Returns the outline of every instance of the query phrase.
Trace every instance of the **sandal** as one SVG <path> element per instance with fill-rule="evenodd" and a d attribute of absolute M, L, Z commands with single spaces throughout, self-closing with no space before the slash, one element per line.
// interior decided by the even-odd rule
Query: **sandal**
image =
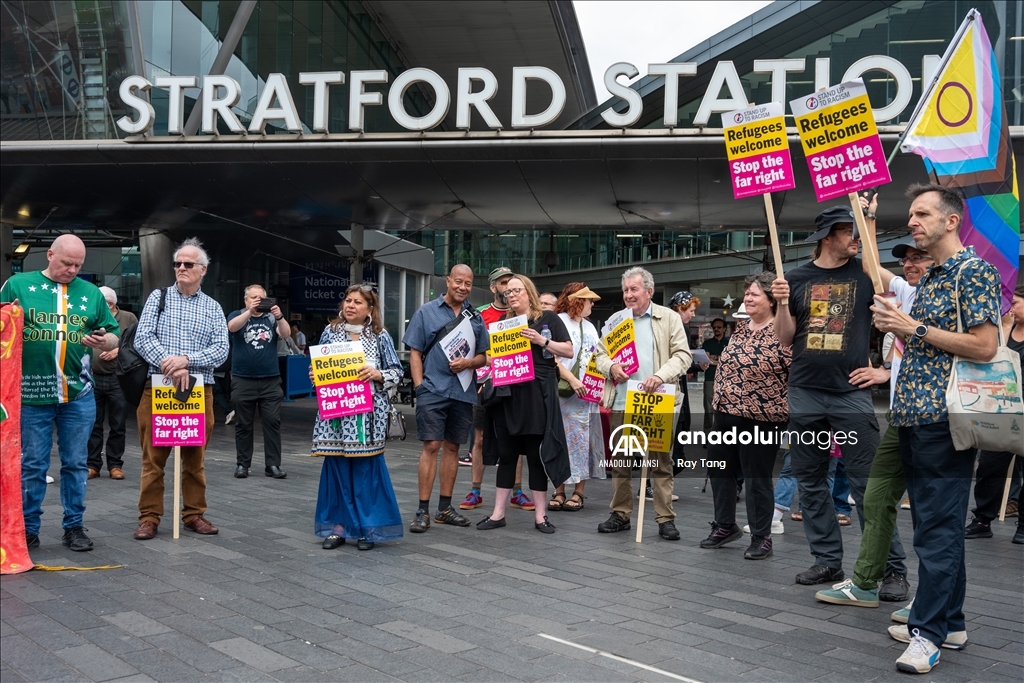
<path fill-rule="evenodd" d="M 840 526 L 846 526 L 850 525 L 852 521 L 850 516 L 842 513 L 837 513 L 837 519 Z"/>
<path fill-rule="evenodd" d="M 796 511 L 791 514 L 791 520 L 798 522 L 802 522 L 803 520 L 802 511 Z"/>
<path fill-rule="evenodd" d="M 566 501 L 566 496 L 564 492 L 556 492 L 549 501 L 547 507 L 548 511 L 560 511 L 564 509 L 564 505 Z"/>
<path fill-rule="evenodd" d="M 573 492 L 568 500 L 563 505 L 561 509 L 564 511 L 577 511 L 584 508 L 584 500 L 586 497 L 577 492 Z"/>

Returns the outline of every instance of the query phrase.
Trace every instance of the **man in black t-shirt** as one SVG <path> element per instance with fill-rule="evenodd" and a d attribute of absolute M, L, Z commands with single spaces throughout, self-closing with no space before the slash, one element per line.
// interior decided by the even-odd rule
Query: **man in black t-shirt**
<path fill-rule="evenodd" d="M 232 312 L 227 318 L 232 353 L 231 368 L 232 376 L 231 391 L 236 421 L 236 478 L 247 478 L 253 454 L 253 429 L 256 410 L 259 409 L 264 434 L 265 476 L 282 479 L 287 475 L 281 469 L 280 407 L 283 397 L 277 353 L 278 339 L 290 336 L 290 327 L 277 304 L 264 313 L 257 310 L 266 292 L 261 285 L 250 285 L 244 292 L 245 308 Z"/>
<path fill-rule="evenodd" d="M 793 359 L 789 376 L 789 432 L 793 473 L 797 478 L 806 536 L 815 562 L 810 569 L 795 576 L 797 583 L 807 585 L 843 581 L 843 542 L 827 481 L 833 437 L 840 448 L 863 530 L 863 498 L 873 456 L 879 442 L 879 428 L 874 413 L 870 389 L 861 389 L 851 382 L 850 374 L 868 364 L 873 287 L 856 255 L 861 244 L 850 207 L 831 207 L 816 217 L 816 231 L 807 241 L 818 243 L 812 261 L 794 269 L 772 284 L 772 295 L 780 302 L 774 321 L 775 334 L 783 345 L 793 345 Z"/>

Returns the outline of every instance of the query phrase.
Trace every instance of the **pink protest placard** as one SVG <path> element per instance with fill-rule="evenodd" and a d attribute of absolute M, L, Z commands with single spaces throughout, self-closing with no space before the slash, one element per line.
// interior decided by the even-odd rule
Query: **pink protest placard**
<path fill-rule="evenodd" d="M 581 380 L 587 393 L 581 398 L 585 401 L 593 403 L 600 403 L 603 395 L 605 380 L 604 376 L 599 373 L 596 366 L 596 356 L 592 355 Z"/>
<path fill-rule="evenodd" d="M 170 378 L 158 373 L 151 376 L 152 386 L 152 445 L 159 447 L 192 446 L 202 446 L 206 443 L 205 414 L 205 396 L 202 376 L 196 375 L 196 382 L 191 393 L 184 402 L 177 400 L 175 388 Z"/>
<path fill-rule="evenodd" d="M 622 364 L 624 373 L 631 375 L 639 370 L 639 361 L 637 355 L 635 341 L 635 330 L 632 312 L 627 309 L 619 314 L 624 318 L 614 325 L 604 337 L 605 347 L 609 356 L 614 364 Z"/>
<path fill-rule="evenodd" d="M 369 412 L 373 410 L 373 398 L 372 383 L 358 380 L 359 369 L 366 364 L 365 356 L 361 342 L 344 343 L 310 346 L 311 364 L 320 416 L 323 420 Z"/>
<path fill-rule="evenodd" d="M 863 81 L 859 78 L 790 102 L 806 159 L 817 201 L 822 202 L 891 182 L 891 178 Z"/>
<path fill-rule="evenodd" d="M 491 360 L 490 365 L 493 386 L 503 386 L 530 381 L 535 377 L 532 353 L 529 340 L 520 333 L 527 328 L 527 319 L 524 315 L 494 322 L 489 327 Z"/>
<path fill-rule="evenodd" d="M 784 119 L 784 109 L 781 103 L 773 102 L 727 113 L 722 115 L 727 155 L 734 197 L 738 199 L 795 188 L 795 182 Z"/>

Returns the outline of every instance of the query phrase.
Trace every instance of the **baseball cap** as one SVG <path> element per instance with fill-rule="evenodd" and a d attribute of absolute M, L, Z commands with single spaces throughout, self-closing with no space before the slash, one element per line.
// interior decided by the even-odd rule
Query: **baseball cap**
<path fill-rule="evenodd" d="M 894 246 L 891 251 L 893 258 L 901 259 L 905 257 L 908 249 L 912 248 L 923 252 L 916 244 L 913 239 L 909 238 L 909 237 Z"/>
<path fill-rule="evenodd" d="M 849 223 L 853 224 L 854 230 L 853 234 L 855 239 L 859 237 L 854 214 L 850 207 L 837 206 L 833 206 L 818 214 L 815 220 L 816 231 L 804 241 L 809 242 L 816 242 L 824 239 L 835 225 L 843 223 Z"/>
<path fill-rule="evenodd" d="M 493 283 L 494 281 L 503 277 L 513 275 L 513 271 L 509 268 L 504 266 L 499 266 L 491 271 L 489 275 L 489 283 Z"/>

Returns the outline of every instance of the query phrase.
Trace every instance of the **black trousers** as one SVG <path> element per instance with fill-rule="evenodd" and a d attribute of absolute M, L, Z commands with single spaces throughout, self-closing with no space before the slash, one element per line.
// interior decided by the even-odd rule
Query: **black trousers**
<path fill-rule="evenodd" d="M 108 470 L 114 468 L 122 468 L 126 439 L 126 419 L 128 411 L 127 403 L 115 374 L 97 374 L 93 374 L 96 409 L 96 416 L 93 428 L 88 440 L 88 454 L 87 463 L 88 467 L 97 471 L 102 469 L 104 451 L 106 456 Z M 105 450 L 103 446 L 104 419 L 108 422 L 109 429 Z"/>
<path fill-rule="evenodd" d="M 989 523 L 998 517 L 1003 492 L 1010 461 L 1014 454 L 1009 452 L 980 451 L 974 491 L 976 506 L 972 512 L 982 522 Z M 1018 514 L 1018 528 L 1024 529 L 1024 516 Z M 1016 467 L 1024 456 L 1018 455 Z M 1022 496 L 1018 493 L 1018 508 Z"/>
<path fill-rule="evenodd" d="M 529 491 L 546 491 L 548 480 L 540 458 L 540 446 L 544 435 L 511 435 L 503 420 L 495 420 L 493 424 L 498 457 L 498 465 L 496 473 L 496 487 L 504 489 L 513 489 L 515 482 L 516 466 L 520 455 L 524 455 L 527 460 Z"/>
<path fill-rule="evenodd" d="M 234 376 L 232 380 L 231 391 L 236 417 L 235 439 L 237 464 L 250 468 L 253 454 L 253 430 L 256 411 L 259 410 L 264 437 L 265 467 L 281 466 L 281 452 L 280 409 L 283 398 L 280 377 L 248 378 Z"/>
<path fill-rule="evenodd" d="M 714 501 L 716 523 L 729 528 L 736 523 L 737 477 L 742 471 L 746 484 L 747 519 L 751 529 L 751 535 L 768 536 L 770 532 L 774 505 L 773 469 L 779 448 L 778 433 L 785 428 L 785 424 L 753 420 L 716 411 L 714 415 L 713 431 L 721 433 L 731 433 L 735 426 L 737 443 L 708 445 L 707 459 L 711 461 L 724 461 L 724 468 L 709 467 Z"/>

